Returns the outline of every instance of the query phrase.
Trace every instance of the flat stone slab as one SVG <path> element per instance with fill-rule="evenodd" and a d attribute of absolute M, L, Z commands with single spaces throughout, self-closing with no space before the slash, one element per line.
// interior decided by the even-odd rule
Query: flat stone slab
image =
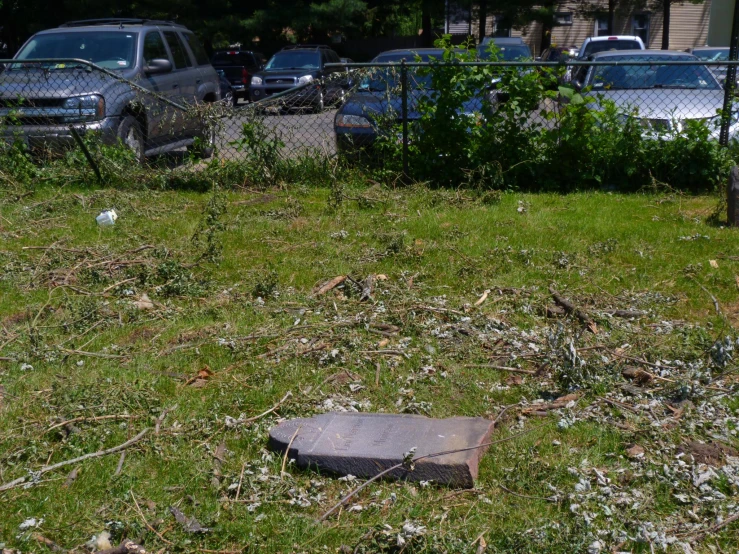
<path fill-rule="evenodd" d="M 327 413 L 308 418 L 301 418 L 282 422 L 270 430 L 269 447 L 283 453 L 289 447 L 288 458 L 295 459 L 299 468 L 311 468 L 336 474 L 370 478 L 403 461 L 404 454 L 416 446 L 415 457 L 477 446 L 488 442 L 493 429 L 493 421 L 481 418 L 457 417 L 445 419 L 433 419 L 421 416 L 372 413 Z M 401 467 L 388 474 L 386 478 L 418 481 L 431 481 L 456 487 L 472 488 L 478 473 L 478 465 L 486 446 L 431 458 L 416 463 L 413 472 Z"/>

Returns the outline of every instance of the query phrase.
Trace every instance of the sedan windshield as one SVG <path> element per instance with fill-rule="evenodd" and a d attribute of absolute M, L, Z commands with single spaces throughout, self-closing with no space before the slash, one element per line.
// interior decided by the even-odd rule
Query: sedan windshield
<path fill-rule="evenodd" d="M 513 61 L 523 59 L 529 59 L 532 57 L 530 48 L 526 45 L 522 44 L 523 45 L 502 45 L 498 47 L 498 53 L 497 57 L 498 61 Z M 492 58 L 492 55 L 487 46 L 478 47 L 478 55 L 481 60 L 488 60 Z"/>
<path fill-rule="evenodd" d="M 723 61 L 728 60 L 729 56 L 729 48 L 716 48 L 718 49 L 703 50 L 699 50 L 692 52 L 695 56 L 703 60 L 710 61 Z"/>
<path fill-rule="evenodd" d="M 135 62 L 136 39 L 134 34 L 123 31 L 104 31 L 88 32 L 71 31 L 36 35 L 21 50 L 16 57 L 21 60 L 29 60 L 49 58 L 56 59 L 81 59 L 86 60 L 106 69 L 126 69 L 132 67 Z M 68 64 L 43 64 L 46 69 L 64 69 Z"/>
<path fill-rule="evenodd" d="M 275 54 L 269 61 L 265 67 L 266 70 L 285 69 L 316 69 L 320 67 L 320 54 L 317 52 L 300 52 L 294 51 Z"/>
<path fill-rule="evenodd" d="M 395 91 L 400 95 L 401 79 L 400 70 L 397 68 L 381 68 L 375 70 L 362 81 L 359 89 L 369 90 L 374 92 Z M 408 68 L 408 85 L 410 89 L 430 89 L 432 84 L 432 80 L 430 75 L 419 75 L 416 68 Z"/>
<path fill-rule="evenodd" d="M 651 61 L 651 65 L 607 65 L 594 67 L 586 86 L 591 86 L 593 90 L 665 89 L 720 89 L 719 84 L 708 69 L 702 65 L 666 65 L 664 61 L 694 61 L 694 58 L 688 56 L 682 57 L 637 56 L 631 57 L 613 57 L 599 58 L 598 61 L 606 61 L 616 60 L 620 62 L 637 61 Z"/>

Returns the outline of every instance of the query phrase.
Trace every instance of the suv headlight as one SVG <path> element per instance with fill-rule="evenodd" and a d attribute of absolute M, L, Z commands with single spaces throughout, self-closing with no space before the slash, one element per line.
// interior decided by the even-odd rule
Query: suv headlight
<path fill-rule="evenodd" d="M 261 77 L 257 76 L 252 76 L 251 81 L 251 85 L 255 85 L 257 86 L 262 85 L 263 81 Z"/>
<path fill-rule="evenodd" d="M 339 114 L 336 116 L 335 123 L 336 127 L 349 128 L 371 128 L 372 126 L 368 119 L 362 116 L 354 115 Z"/>
<path fill-rule="evenodd" d="M 99 95 L 84 95 L 86 96 L 73 97 L 66 99 L 62 105 L 63 112 L 62 116 L 62 120 L 68 123 L 90 121 L 102 119 L 105 117 L 105 102 L 103 97 Z"/>
<path fill-rule="evenodd" d="M 314 79 L 312 75 L 304 75 L 306 76 L 301 76 L 298 80 L 298 85 L 308 84 L 309 83 L 313 82 Z"/>

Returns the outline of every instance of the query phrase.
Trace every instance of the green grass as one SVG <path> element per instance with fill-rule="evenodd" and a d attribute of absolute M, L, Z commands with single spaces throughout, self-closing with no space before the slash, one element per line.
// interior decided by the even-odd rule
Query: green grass
<path fill-rule="evenodd" d="M 717 199 L 665 194 L 507 194 L 489 204 L 473 193 L 415 188 L 350 190 L 338 208 L 329 208 L 330 190 L 295 187 L 263 193 L 219 192 L 228 209 L 209 234 L 222 253 L 218 262 L 204 260 L 203 213 L 212 193 L 39 188 L 32 196 L 0 204 L 0 386 L 0 484 L 43 466 L 120 444 L 170 410 L 157 437 L 153 433 L 127 453 L 120 475 L 116 476 L 117 454 L 81 463 L 76 481 L 64 487 L 70 467 L 44 475 L 38 485 L 0 493 L 0 542 L 25 552 L 46 549 L 31 536 L 35 531 L 69 551 L 107 528 L 117 542 L 124 536 L 143 541 L 149 551 L 240 550 L 258 552 L 390 552 L 476 552 L 481 534 L 491 552 L 582 552 L 598 538 L 609 548 L 649 552 L 649 543 L 637 540 L 639 526 L 650 523 L 670 536 L 693 533 L 688 508 L 708 527 L 736 501 L 737 485 L 725 479 L 717 485 L 727 499 L 683 506 L 673 494 L 701 495 L 682 473 L 662 480 L 662 467 L 676 462 L 672 448 L 688 438 L 706 439 L 723 433 L 720 422 L 709 425 L 697 406 L 710 404 L 734 427 L 737 402 L 703 387 L 695 368 L 671 372 L 668 382 L 653 382 L 643 397 L 619 396 L 623 360 L 611 354 L 618 346 L 631 356 L 712 366 L 707 353 L 716 340 L 735 335 L 739 231 L 707 223 Z M 507 405 L 567 394 L 565 383 L 574 383 L 582 394 L 575 406 L 535 417 L 513 408 L 494 438 L 531 429 L 530 434 L 490 447 L 481 464 L 477 488 L 470 492 L 409 483 L 374 482 L 348 504 L 363 506 L 319 524 L 316 519 L 354 485 L 288 465 L 288 475 L 280 478 L 281 456 L 265 451 L 267 433 L 277 414 L 237 428 L 225 427 L 225 417 L 257 416 L 290 391 L 294 394 L 278 411 L 280 418 L 305 417 L 333 406 L 430 415 L 494 417 Z M 598 335 L 585 331 L 577 320 L 544 318 L 551 285 L 595 317 Z M 311 294 L 315 286 L 344 273 L 358 280 L 381 273 L 372 302 L 359 302 L 359 291 L 348 284 L 317 298 Z M 581 351 L 589 372 L 569 368 L 546 335 L 559 329 L 579 348 L 608 347 Z M 368 331 L 368 322 L 392 324 L 401 329 L 383 348 L 406 348 L 410 359 L 364 355 L 386 337 Z M 628 493 L 630 500 L 608 516 L 593 467 L 613 481 L 613 494 Z M 168 511 L 172 504 L 214 530 L 206 536 L 186 535 Z M 540 375 L 515 379 L 511 374 L 464 366 L 482 362 L 536 369 L 546 362 Z M 656 398 L 655 415 L 672 426 L 656 428 L 647 409 L 634 412 L 601 402 L 603 395 L 630 406 Z M 127 414 L 131 419 L 78 422 L 71 433 L 51 425 L 71 418 Z M 735 365 L 715 368 L 713 387 L 734 391 Z M 735 544 L 739 530 L 735 524 L 694 546 Z M 426 533 L 399 546 L 398 535 L 407 520 L 426 527 Z M 121 216 L 114 228 L 97 228 L 94 216 L 112 206 Z M 612 309 L 644 309 L 646 318 L 629 322 L 603 314 Z M 673 421 L 665 401 L 691 399 L 684 416 Z M 214 374 L 200 389 L 183 383 L 207 365 Z M 221 441 L 228 447 L 217 485 L 213 455 Z M 633 442 L 646 447 L 645 461 L 630 461 L 624 453 Z M 131 303 L 144 292 L 156 303 L 154 310 L 138 310 Z M 45 518 L 39 529 L 21 531 L 18 526 L 29 517 Z M 574 492 L 581 477 L 592 483 L 593 495 Z M 146 520 L 169 544 L 147 529 L 133 502 L 135 496 Z M 242 468 L 246 468 L 238 504 L 234 499 Z M 478 308 L 473 305 L 486 289 L 493 291 Z M 121 356 L 111 360 L 73 351 Z M 718 300 L 723 314 L 716 313 L 710 294 Z M 352 393 L 349 382 L 364 386 Z"/>

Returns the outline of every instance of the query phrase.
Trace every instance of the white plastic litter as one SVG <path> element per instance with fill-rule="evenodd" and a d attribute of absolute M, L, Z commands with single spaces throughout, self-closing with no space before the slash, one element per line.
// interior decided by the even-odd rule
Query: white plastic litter
<path fill-rule="evenodd" d="M 95 218 L 99 226 L 113 226 L 118 217 L 117 213 L 112 209 L 104 210 Z"/>

